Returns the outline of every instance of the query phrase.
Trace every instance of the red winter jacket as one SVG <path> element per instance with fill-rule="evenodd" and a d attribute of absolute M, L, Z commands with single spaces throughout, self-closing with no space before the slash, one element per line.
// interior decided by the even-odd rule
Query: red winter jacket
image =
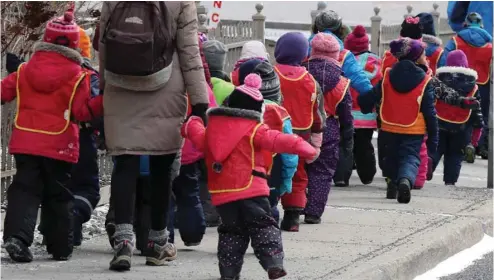
<path fill-rule="evenodd" d="M 17 112 L 9 145 L 9 153 L 14 154 L 25 154 L 42 156 L 73 163 L 77 163 L 79 156 L 79 128 L 74 119 L 80 121 L 88 121 L 103 115 L 102 96 L 91 98 L 90 87 L 90 75 L 84 71 L 81 66 L 83 59 L 77 51 L 57 45 L 46 43 L 39 43 L 35 48 L 35 52 L 29 62 L 19 66 L 18 71 L 11 74 L 1 81 L 1 104 L 17 99 Z"/>
<path fill-rule="evenodd" d="M 182 127 L 182 135 L 190 140 L 200 151 L 204 151 L 208 175 L 208 186 L 211 196 L 213 205 L 218 205 L 249 198 L 263 196 L 268 196 L 270 191 L 267 182 L 267 169 L 271 166 L 272 152 L 297 154 L 304 158 L 313 158 L 316 154 L 315 149 L 300 137 L 293 134 L 284 134 L 278 131 L 269 129 L 269 127 L 261 122 L 261 114 L 255 111 L 221 107 L 209 110 L 208 128 L 204 127 L 201 119 L 197 117 L 191 117 L 187 123 Z"/>

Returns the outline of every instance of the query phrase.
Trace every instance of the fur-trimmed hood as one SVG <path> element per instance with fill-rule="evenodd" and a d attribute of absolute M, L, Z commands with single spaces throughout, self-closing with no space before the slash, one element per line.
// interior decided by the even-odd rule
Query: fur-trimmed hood
<path fill-rule="evenodd" d="M 439 38 L 435 36 L 427 34 L 423 34 L 422 37 L 422 41 L 428 44 L 431 44 L 437 46 L 441 46 L 442 44 L 442 40 Z"/>
<path fill-rule="evenodd" d="M 206 132 L 206 137 L 208 145 L 208 149 L 215 161 L 224 161 L 238 145 L 240 141 L 254 129 L 262 120 L 261 113 L 255 111 L 235 108 L 220 107 L 208 110 L 208 124 Z"/>
<path fill-rule="evenodd" d="M 475 87 L 477 78 L 478 76 L 476 71 L 472 69 L 468 68 L 461 67 L 445 66 L 446 67 L 441 67 L 436 70 L 436 76 L 446 85 L 454 89 L 459 93 L 464 96 L 466 95 Z"/>
<path fill-rule="evenodd" d="M 253 120 L 260 122 L 262 121 L 262 114 L 256 111 L 236 108 L 222 107 L 218 107 L 216 108 L 212 108 L 207 111 L 207 115 L 210 117 L 215 116 L 224 116 L 237 118 L 241 118 Z"/>
<path fill-rule="evenodd" d="M 66 84 L 72 81 L 75 77 L 81 73 L 83 60 L 82 56 L 75 50 L 62 46 L 43 42 L 35 44 L 34 53 L 30 60 L 24 65 L 21 71 L 26 77 L 27 82 L 38 92 L 51 93 Z"/>
<path fill-rule="evenodd" d="M 34 52 L 43 51 L 48 52 L 52 52 L 57 53 L 79 64 L 80 65 L 82 65 L 84 61 L 82 55 L 76 50 L 63 46 L 45 42 L 39 42 L 34 45 Z"/>

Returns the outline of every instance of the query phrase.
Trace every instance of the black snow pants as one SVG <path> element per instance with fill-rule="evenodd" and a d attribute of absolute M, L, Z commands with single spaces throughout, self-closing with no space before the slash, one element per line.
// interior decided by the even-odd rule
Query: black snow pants
<path fill-rule="evenodd" d="M 40 203 L 43 209 L 48 210 L 43 212 L 50 213 L 50 218 L 45 220 L 45 239 L 48 251 L 59 257 L 67 257 L 71 255 L 73 250 L 73 218 L 74 196 L 69 189 L 70 173 L 73 165 L 71 163 L 39 156 L 16 154 L 15 159 L 17 172 L 7 192 L 8 205 L 4 225 L 4 241 L 11 237 L 15 237 L 29 246 L 33 243 L 34 233 Z"/>

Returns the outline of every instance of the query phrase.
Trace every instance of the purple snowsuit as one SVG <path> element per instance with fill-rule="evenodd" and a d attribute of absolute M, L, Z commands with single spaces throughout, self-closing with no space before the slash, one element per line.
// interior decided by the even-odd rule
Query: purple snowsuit
<path fill-rule="evenodd" d="M 308 177 L 308 186 L 307 203 L 305 209 L 305 215 L 310 215 L 320 218 L 324 212 L 339 157 L 339 153 L 340 131 L 350 131 L 353 136 L 353 117 L 351 113 L 352 105 L 352 99 L 351 94 L 347 92 L 344 98 L 337 107 L 337 118 L 328 115 L 326 122 L 326 126 L 323 133 L 323 138 L 320 155 L 314 163 L 308 165 L 307 169 Z M 304 65 L 320 85 L 324 94 L 331 94 L 330 92 L 338 83 L 342 74 L 341 66 L 335 61 L 318 58 L 316 59 L 311 59 Z"/>

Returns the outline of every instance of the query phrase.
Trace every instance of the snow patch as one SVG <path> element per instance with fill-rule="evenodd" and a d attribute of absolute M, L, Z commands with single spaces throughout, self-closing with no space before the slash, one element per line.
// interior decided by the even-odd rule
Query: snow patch
<path fill-rule="evenodd" d="M 441 277 L 457 273 L 462 271 L 474 263 L 475 260 L 480 259 L 485 255 L 493 251 L 494 251 L 494 238 L 484 234 L 484 238 L 478 243 L 471 247 L 460 252 L 444 261 L 440 263 L 435 267 L 427 272 L 414 278 L 414 280 L 437 280 Z"/>

